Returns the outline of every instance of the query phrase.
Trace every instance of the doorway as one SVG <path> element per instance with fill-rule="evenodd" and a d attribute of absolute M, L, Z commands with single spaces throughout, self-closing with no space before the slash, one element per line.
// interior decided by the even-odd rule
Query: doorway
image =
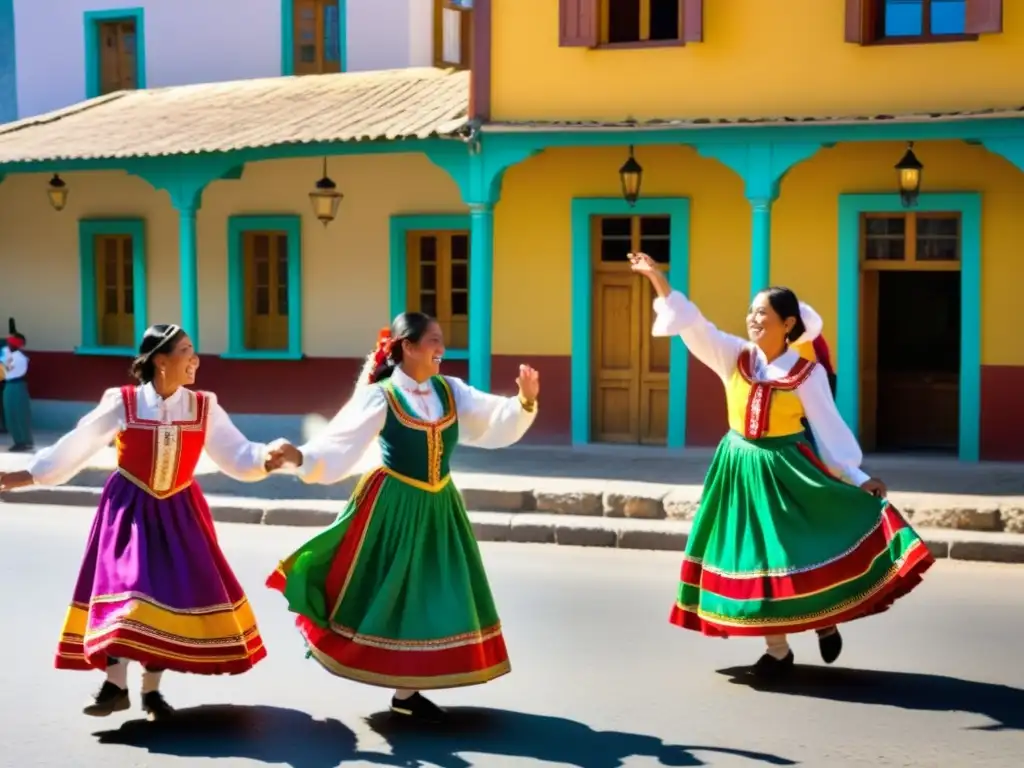
<path fill-rule="evenodd" d="M 669 268 L 671 233 L 670 216 L 594 216 L 591 221 L 593 324 L 591 439 L 596 442 L 662 445 L 666 443 L 668 419 L 670 339 L 652 337 L 650 332 L 653 322 L 653 293 L 648 280 L 631 271 L 628 254 L 634 251 L 645 251 L 666 273 Z"/>
<path fill-rule="evenodd" d="M 956 453 L 959 444 L 960 346 L 961 331 L 960 216 L 955 213 L 869 214 L 862 216 L 862 318 L 861 433 L 864 450 Z"/>

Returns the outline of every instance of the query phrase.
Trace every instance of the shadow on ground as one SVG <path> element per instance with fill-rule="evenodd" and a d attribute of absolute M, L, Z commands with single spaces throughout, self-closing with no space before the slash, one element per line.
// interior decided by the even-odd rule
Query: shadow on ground
<path fill-rule="evenodd" d="M 393 757 L 406 766 L 436 765 L 442 768 L 467 768 L 490 765 L 495 756 L 510 756 L 586 768 L 619 768 L 627 758 L 636 756 L 656 758 L 662 766 L 702 766 L 707 764 L 694 753 L 718 753 L 747 758 L 752 761 L 781 766 L 797 765 L 794 761 L 769 754 L 721 747 L 667 744 L 657 737 L 632 733 L 595 730 L 584 724 L 569 719 L 502 710 L 474 708 L 452 708 L 447 722 L 442 726 L 418 725 L 395 718 L 388 713 L 378 713 L 367 718 L 368 725 L 390 743 Z"/>
<path fill-rule="evenodd" d="M 471 708 L 451 709 L 449 721 L 441 726 L 420 725 L 399 719 L 386 712 L 369 716 L 366 724 L 389 743 L 392 754 L 359 751 L 354 732 L 338 720 L 319 721 L 300 711 L 264 706 L 211 705 L 179 710 L 173 722 L 153 724 L 140 720 L 126 722 L 118 729 L 93 734 L 102 743 L 142 748 L 153 754 L 191 758 L 238 758 L 299 768 L 329 768 L 361 761 L 373 766 L 464 768 L 490 765 L 495 757 L 510 756 L 586 768 L 619 768 L 627 758 L 638 756 L 656 758 L 662 766 L 702 766 L 707 764 L 695 753 L 716 753 L 746 758 L 754 762 L 777 766 L 797 765 L 792 760 L 764 753 L 710 746 L 667 744 L 654 736 L 612 731 L 598 731 L 574 720 L 508 711 Z"/>
<path fill-rule="evenodd" d="M 783 683 L 770 685 L 762 684 L 749 675 L 749 668 L 730 668 L 717 671 L 730 678 L 730 682 L 775 694 L 793 695 L 840 702 L 897 707 L 903 709 L 930 712 L 966 712 L 988 717 L 993 723 L 971 729 L 989 731 L 1024 730 L 1024 690 L 1002 685 L 936 675 L 797 665 L 791 678 Z"/>
<path fill-rule="evenodd" d="M 401 765 L 393 761 L 381 762 L 388 757 L 375 753 L 364 755 L 359 753 L 354 732 L 338 720 L 316 720 L 306 713 L 295 710 L 266 706 L 208 705 L 178 710 L 173 721 L 155 724 L 142 720 L 127 721 L 119 729 L 94 733 L 101 744 L 114 744 L 142 748 L 153 754 L 191 758 L 238 758 L 298 768 L 333 768 L 347 761 L 365 760 L 374 765 Z"/>

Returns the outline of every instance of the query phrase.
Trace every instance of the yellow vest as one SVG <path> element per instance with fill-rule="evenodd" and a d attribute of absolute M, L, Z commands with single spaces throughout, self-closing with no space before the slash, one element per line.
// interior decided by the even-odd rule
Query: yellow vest
<path fill-rule="evenodd" d="M 796 390 L 809 376 L 816 363 L 801 356 L 785 377 L 772 381 L 759 381 L 753 377 L 755 349 L 751 347 L 741 352 L 737 365 L 726 386 L 727 411 L 730 429 L 749 439 L 757 439 L 789 436 L 801 433 L 805 430 L 801 420 L 804 416 L 804 410 Z"/>

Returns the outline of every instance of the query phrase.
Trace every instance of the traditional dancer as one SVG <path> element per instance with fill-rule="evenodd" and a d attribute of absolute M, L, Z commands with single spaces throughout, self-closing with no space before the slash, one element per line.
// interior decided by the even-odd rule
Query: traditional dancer
<path fill-rule="evenodd" d="M 823 368 L 800 357 L 790 346 L 806 337 L 801 308 L 792 290 L 770 287 L 755 297 L 746 317 L 750 343 L 717 330 L 685 296 L 673 290 L 651 259 L 643 254 L 631 254 L 633 270 L 649 278 L 656 293 L 654 336 L 680 335 L 691 353 L 718 374 L 725 386 L 730 431 L 720 443 L 706 477 L 702 499 L 687 544 L 671 623 L 715 637 L 763 636 L 768 650 L 751 669 L 757 676 L 776 677 L 789 671 L 795 662 L 786 634 L 818 629 L 821 655 L 826 664 L 837 660 L 843 645 L 836 625 L 882 611 L 921 582 L 921 575 L 934 561 L 925 544 L 885 497 L 885 485 L 861 471 L 862 451 L 836 409 Z M 823 460 L 808 446 L 800 419 L 806 414 Z"/>
<path fill-rule="evenodd" d="M 9 329 L 3 361 L 5 375 L 3 391 L 4 420 L 14 443 L 9 450 L 13 452 L 31 452 L 35 448 L 31 427 L 31 405 L 27 383 L 29 359 L 24 350 L 26 342 L 26 337 L 17 331 L 14 318 L 9 318 Z"/>
<path fill-rule="evenodd" d="M 418 691 L 485 683 L 511 671 L 499 620 L 477 544 L 462 499 L 448 472 L 456 443 L 494 449 L 512 445 L 524 435 L 536 416 L 540 376 L 529 366 L 520 366 L 518 397 L 506 398 L 480 392 L 458 379 L 438 374 L 445 350 L 441 328 L 430 316 L 405 312 L 383 332 L 362 373 L 355 393 L 320 436 L 298 449 L 286 443 L 271 454 L 271 466 L 293 466 L 306 483 L 331 484 L 346 477 L 374 441 L 378 440 L 383 465 L 364 474 L 339 520 L 284 560 L 268 580 L 268 586 L 283 593 L 312 655 L 328 672 L 359 682 L 396 689 L 390 707 L 397 714 L 428 721 L 439 721 L 444 712 Z"/>
<path fill-rule="evenodd" d="M 244 482 L 266 478 L 267 447 L 245 439 L 211 393 L 189 391 L 200 363 L 189 338 L 177 325 L 154 325 L 146 331 L 131 371 L 141 385 L 106 390 L 98 407 L 83 418 L 72 432 L 34 457 L 27 471 L 0 475 L 2 490 L 38 483 L 51 486 L 69 481 L 96 453 L 116 438 L 117 468 L 104 487 L 56 656 L 56 668 L 76 670 L 106 669 L 106 680 L 83 713 L 97 717 L 128 709 L 127 661 L 143 664 L 142 707 L 152 721 L 174 713 L 158 689 L 163 670 L 204 674 L 237 674 L 247 671 L 267 655 L 249 603 L 220 549 L 207 503 L 193 475 L 203 448 L 224 473 Z"/>

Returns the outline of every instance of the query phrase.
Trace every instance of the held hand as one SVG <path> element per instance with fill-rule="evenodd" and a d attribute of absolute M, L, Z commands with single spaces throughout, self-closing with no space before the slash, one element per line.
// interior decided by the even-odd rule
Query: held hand
<path fill-rule="evenodd" d="M 860 487 L 863 490 L 879 498 L 885 498 L 887 494 L 887 487 L 880 479 L 872 478 L 863 483 Z"/>
<path fill-rule="evenodd" d="M 34 479 L 28 471 L 21 470 L 7 473 L 0 473 L 0 492 L 13 490 L 19 488 L 29 486 L 34 484 Z"/>
<path fill-rule="evenodd" d="M 303 456 L 301 451 L 290 443 L 285 443 L 276 447 L 267 453 L 265 464 L 265 468 L 267 472 L 272 472 L 281 468 L 287 464 L 297 466 L 301 466 L 303 462 Z"/>
<path fill-rule="evenodd" d="M 534 369 L 527 365 L 520 365 L 519 370 L 519 375 L 516 380 L 519 390 L 520 397 L 530 403 L 535 402 L 539 395 L 539 373 Z"/>

